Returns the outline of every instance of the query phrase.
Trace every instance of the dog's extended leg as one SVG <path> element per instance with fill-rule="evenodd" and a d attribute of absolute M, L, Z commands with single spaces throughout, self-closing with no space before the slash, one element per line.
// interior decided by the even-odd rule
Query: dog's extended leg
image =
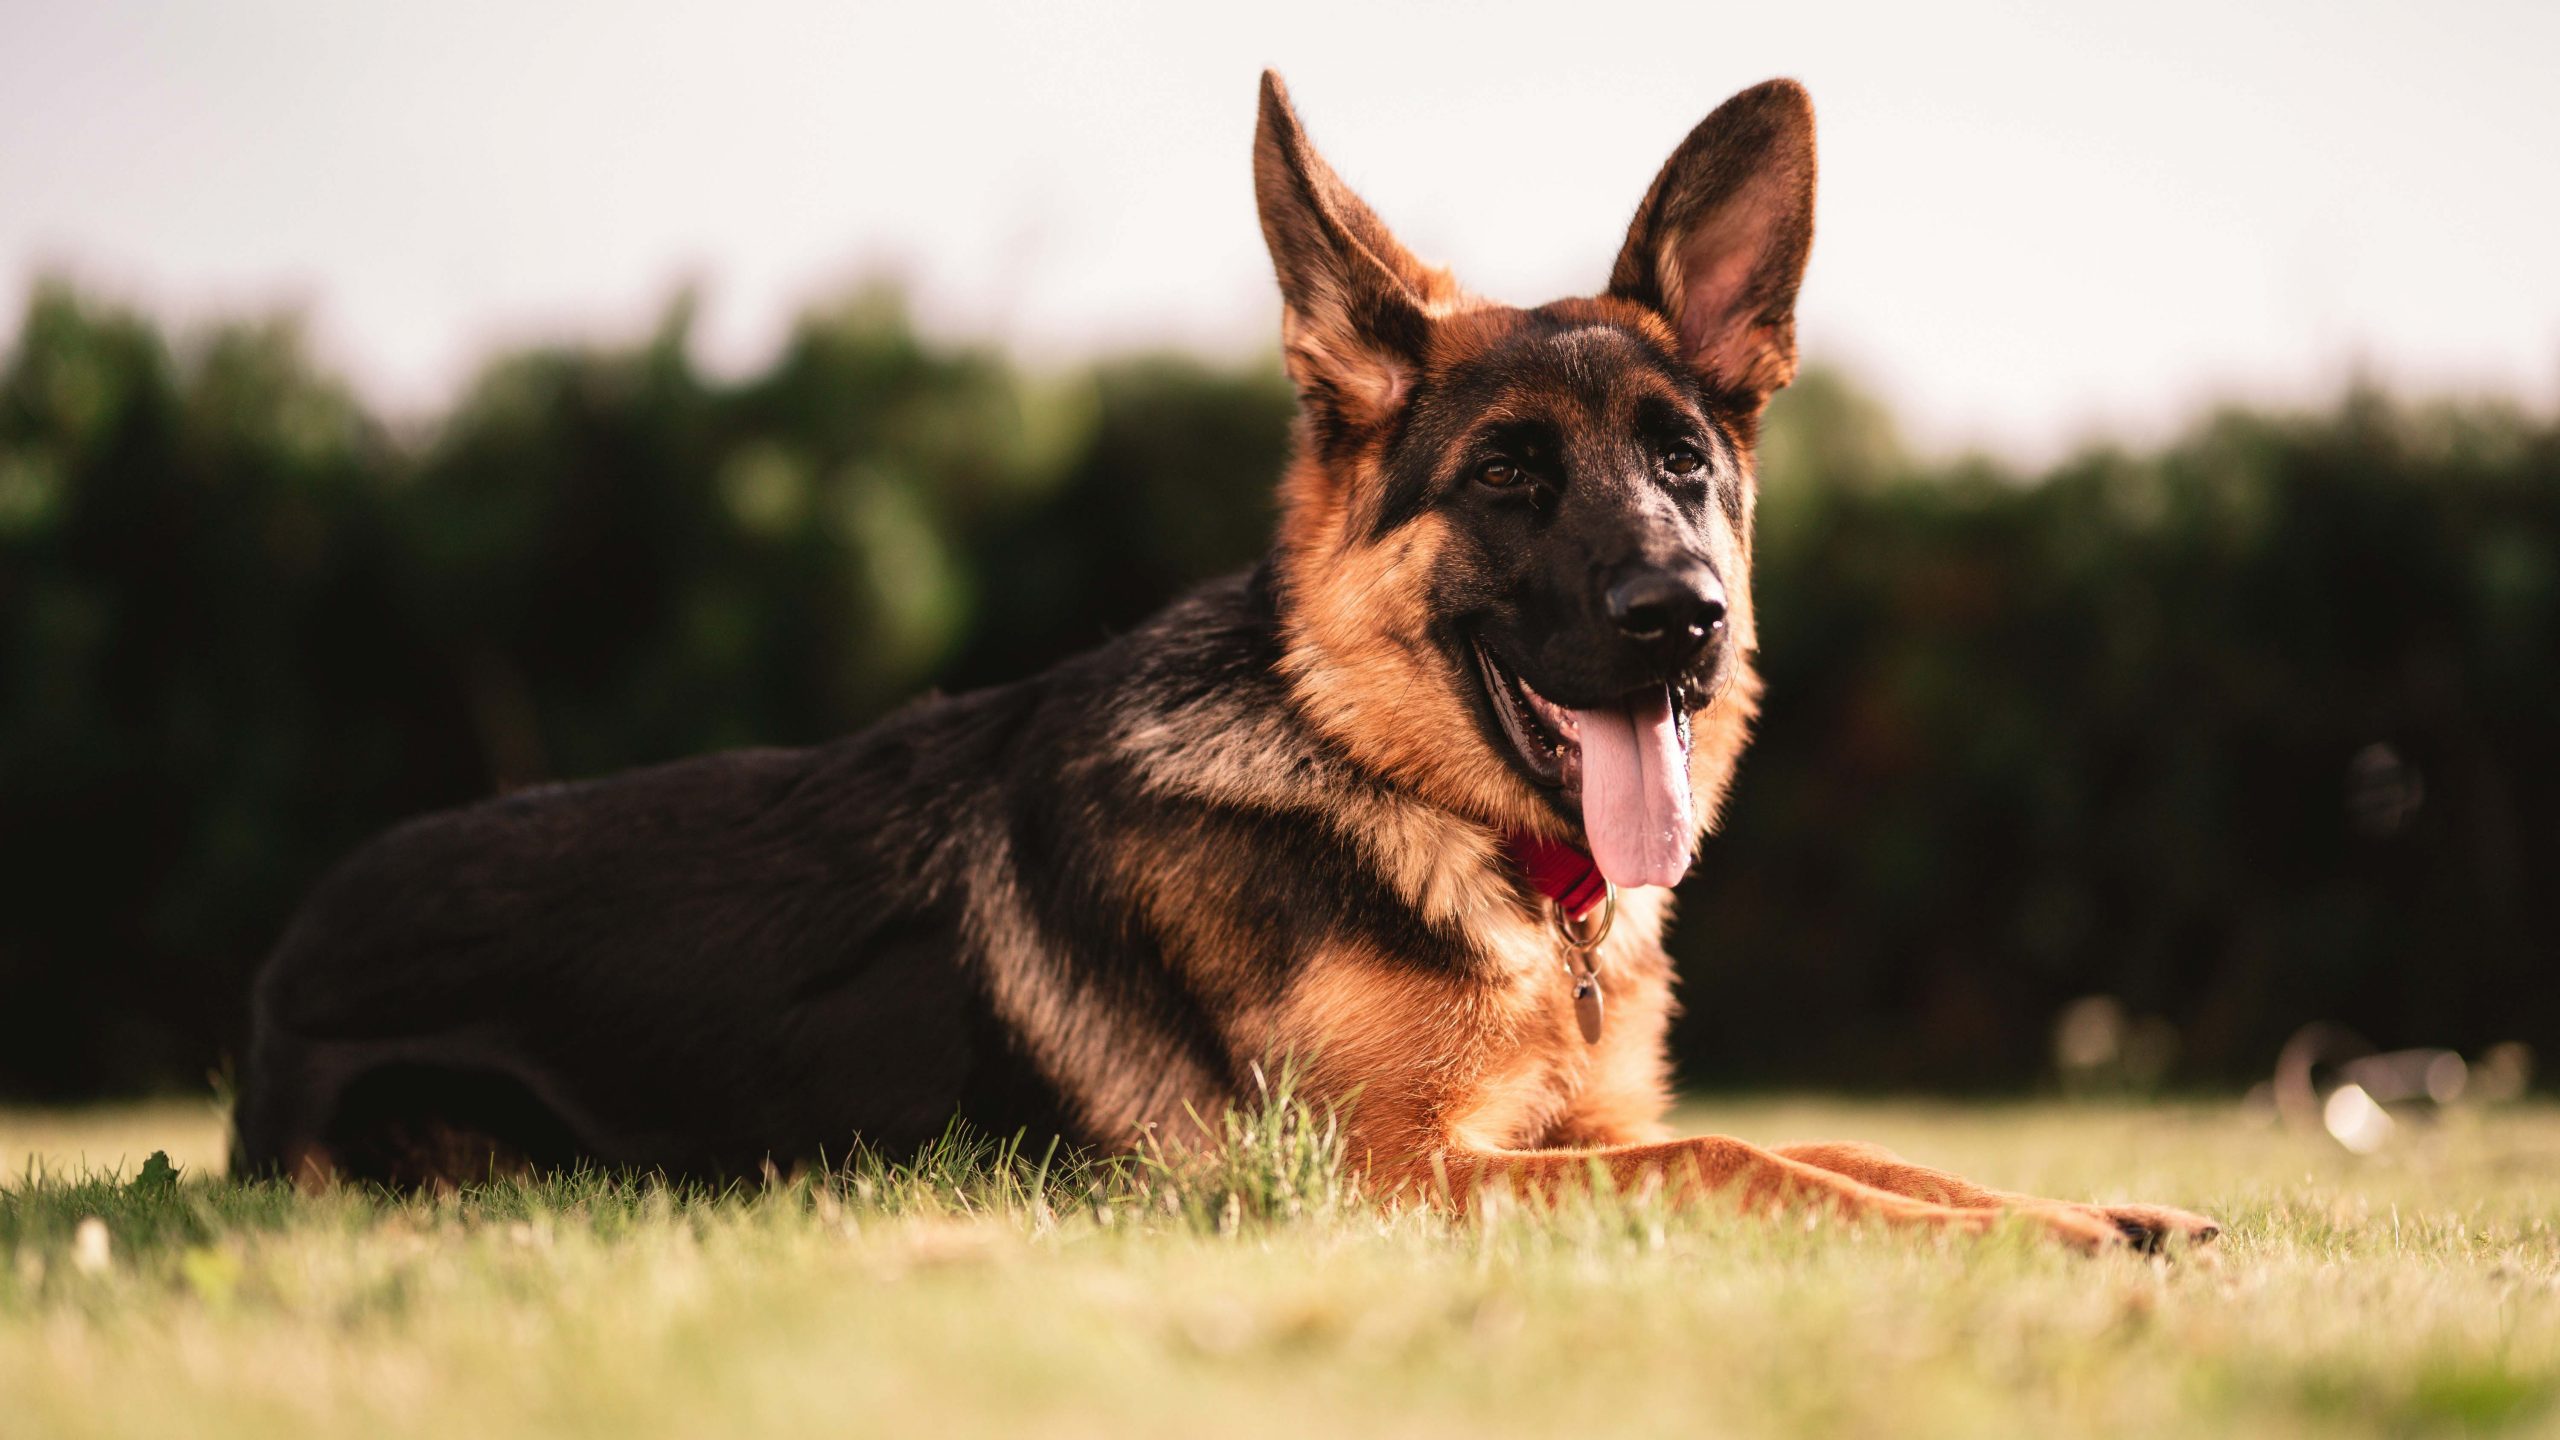
<path fill-rule="evenodd" d="M 1518 1107 L 1485 1106 L 1506 1090 L 1486 1077 L 1490 1062 L 1516 1063 L 1515 1032 L 1491 1024 L 1454 1028 L 1447 1017 L 1501 1012 L 1507 992 L 1488 993 L 1481 982 L 1385 963 L 1372 952 L 1348 949 L 1309 959 L 1266 1047 L 1273 1053 L 1312 1057 L 1300 1078 L 1304 1097 L 1347 1107 L 1347 1145 L 1377 1189 L 1465 1206 L 1489 1188 L 1545 1197 L 1588 1186 L 1596 1171 L 1622 1193 L 1659 1185 L 1683 1203 L 1729 1198 L 1749 1209 L 1794 1205 L 1898 1225 L 1976 1234 L 2004 1223 L 2004 1211 L 2084 1250 L 2119 1245 L 2129 1237 L 2110 1218 L 2086 1208 L 2057 1205 L 1963 1206 L 1891 1191 L 1837 1171 L 1722 1136 L 1663 1140 L 1656 1119 L 1665 1105 L 1658 1053 L 1660 1019 L 1667 1004 L 1667 962 L 1657 959 L 1652 1024 L 1638 1024 L 1646 991 L 1633 986 L 1620 1013 L 1629 1022 L 1598 1055 L 1594 1079 L 1544 1124 L 1522 1135 Z M 1560 1047 L 1585 1045 L 1565 1011 L 1550 1011 L 1550 1038 Z M 1516 1134 L 1527 1144 L 1485 1143 L 1484 1136 Z M 1540 986 L 1531 997 L 1563 1000 L 1560 988 Z M 1643 973 L 1628 955 L 1617 968 L 1623 973 Z"/>
<path fill-rule="evenodd" d="M 2041 1211 L 2063 1208 L 2099 1218 L 2119 1229 L 2128 1240 L 2145 1250 L 2156 1250 L 2173 1237 L 2192 1243 L 2211 1241 L 2221 1232 L 2218 1224 L 2206 1217 L 2171 1207 L 2135 1204 L 2084 1204 L 2064 1202 L 1983 1187 L 1949 1173 L 1912 1163 L 1884 1147 L 1862 1142 L 1819 1142 L 1775 1146 L 1774 1154 L 1837 1174 L 1870 1187 L 1938 1205 L 1967 1210 L 2031 1209 Z"/>
<path fill-rule="evenodd" d="M 1723 1137 L 1700 1137 L 1661 1143 L 1582 1150 L 1504 1151 L 1452 1151 L 1441 1156 L 1431 1180 L 1445 1183 L 1449 1196 L 1463 1207 L 1481 1190 L 1501 1186 L 1549 1197 L 1589 1184 L 1596 1165 L 1622 1191 L 1660 1182 L 1677 1198 L 1692 1201 L 1726 1193 L 1748 1210 L 1796 1206 L 1817 1207 L 1842 1216 L 1970 1233 L 1988 1230 L 2008 1208 L 2079 1249 L 2095 1249 L 2124 1242 L 2123 1228 L 2089 1208 L 2027 1202 L 1997 1208 L 1958 1206 L 1889 1191 L 1840 1172 Z"/>

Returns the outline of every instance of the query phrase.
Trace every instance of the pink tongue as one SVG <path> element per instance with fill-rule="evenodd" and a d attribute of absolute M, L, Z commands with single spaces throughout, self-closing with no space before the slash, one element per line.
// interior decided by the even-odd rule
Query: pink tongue
<path fill-rule="evenodd" d="M 1617 708 L 1571 711 L 1580 731 L 1582 815 L 1594 858 L 1604 876 L 1622 887 L 1675 885 L 1688 868 L 1693 830 L 1692 793 L 1668 690 L 1659 690 Z"/>

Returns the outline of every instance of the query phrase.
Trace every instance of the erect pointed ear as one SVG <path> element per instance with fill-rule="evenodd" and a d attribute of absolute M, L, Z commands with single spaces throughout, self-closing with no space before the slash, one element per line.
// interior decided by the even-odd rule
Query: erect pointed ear
<path fill-rule="evenodd" d="M 1816 171 L 1813 110 L 1805 90 L 1793 81 L 1776 78 L 1734 95 L 1697 126 L 1668 160 L 1639 207 L 1611 276 L 1609 294 L 1653 307 L 1675 324 L 1688 361 L 1711 386 L 1755 411 L 1795 374 L 1794 304 L 1811 245 Z"/>
<path fill-rule="evenodd" d="M 1284 354 L 1292 377 L 1307 405 L 1346 426 L 1360 429 L 1386 419 L 1399 406 L 1424 358 L 1430 314 L 1457 294 L 1449 276 L 1416 260 L 1316 152 L 1300 125 L 1277 73 L 1264 72 L 1253 163 L 1260 220 L 1282 292 Z"/>

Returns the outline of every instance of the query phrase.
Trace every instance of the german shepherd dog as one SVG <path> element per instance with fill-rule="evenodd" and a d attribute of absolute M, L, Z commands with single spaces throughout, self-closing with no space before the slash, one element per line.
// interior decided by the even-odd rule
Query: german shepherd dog
<path fill-rule="evenodd" d="M 1815 158 L 1811 104 L 1796 83 L 1769 81 L 1727 100 L 1681 142 L 1638 207 L 1603 294 L 1521 310 L 1479 298 L 1409 253 L 1312 148 L 1276 76 L 1264 76 L 1253 164 L 1261 223 L 1284 301 L 1284 356 L 1302 404 L 1273 547 L 1256 572 L 1208 585 L 1101 649 L 1009 687 L 918 702 L 868 731 L 812 749 L 743 751 L 501 798 L 401 826 L 347 860 L 313 895 L 260 975 L 237 1131 L 245 1171 L 430 1184 L 585 1161 L 699 1178 L 931 1141 L 953 1122 L 1108 1151 L 1173 1140 L 1250 1094 L 1258 1061 L 1295 1056 L 1305 1094 L 1345 1104 L 1350 1147 L 1375 1187 L 1463 1204 L 1484 1185 L 1549 1193 L 1593 1178 L 1973 1232 L 2010 1210 L 2082 1247 L 2210 1237 L 2210 1221 L 2165 1207 L 2048 1202 L 1982 1188 L 1867 1146 L 1670 1138 L 1664 1124 L 1672 970 L 1660 943 L 1673 886 L 1711 829 L 1756 710 L 1750 571 L 1757 419 L 1796 368 L 1792 308 L 1811 243 Z"/>

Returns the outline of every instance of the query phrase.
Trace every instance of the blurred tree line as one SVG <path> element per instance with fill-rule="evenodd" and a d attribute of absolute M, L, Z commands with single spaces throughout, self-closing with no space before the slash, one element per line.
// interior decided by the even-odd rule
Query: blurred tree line
<path fill-rule="evenodd" d="M 814 742 L 862 725 L 923 686 L 962 688 L 1020 676 L 1136 621 L 1191 581 L 1249 564 L 1263 550 L 1292 401 L 1278 372 L 1146 355 L 1050 374 L 920 335 L 885 289 L 811 311 L 764 373 L 724 382 L 695 368 L 681 298 L 644 344 L 505 356 L 432 428 L 389 427 L 314 362 L 291 322 L 261 320 L 173 338 L 147 319 L 51 282 L 35 291 L 0 382 L 0 1095 L 65 1097 L 197 1084 L 239 1037 L 246 977 L 310 883 L 344 851 L 394 820 L 543 778 L 581 776 L 737 744 Z M 1683 1071 L 1696 1082 L 2013 1087 L 2048 1076 L 2051 1019 L 2076 996 L 2110 994 L 2175 1038 L 2173 1084 L 2254 1077 L 2297 1023 L 2339 1019 L 2381 1042 L 2479 1043 L 2560 1035 L 2560 667 L 2560 425 L 2497 405 L 2415 407 L 2363 393 L 2320 415 L 2222 414 L 2158 453 L 2091 452 L 2042 477 L 1911 460 L 1876 403 L 1819 371 L 1779 400 L 1766 443 L 1759 592 L 1769 702 L 1726 825 L 1685 890 Z"/>

